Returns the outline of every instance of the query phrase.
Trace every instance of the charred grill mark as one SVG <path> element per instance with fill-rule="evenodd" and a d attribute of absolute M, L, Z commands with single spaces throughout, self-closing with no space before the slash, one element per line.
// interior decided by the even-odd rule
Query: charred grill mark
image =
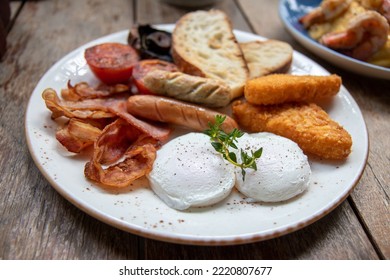
<path fill-rule="evenodd" d="M 213 87 L 215 88 L 210 88 L 210 89 L 207 93 L 207 97 L 212 97 L 218 94 L 219 93 L 219 89 L 221 89 L 217 86 Z"/>

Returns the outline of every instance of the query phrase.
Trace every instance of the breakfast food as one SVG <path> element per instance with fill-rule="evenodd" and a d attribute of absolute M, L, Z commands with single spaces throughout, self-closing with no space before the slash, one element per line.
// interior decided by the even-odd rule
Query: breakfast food
<path fill-rule="evenodd" d="M 385 67 L 390 67 L 390 36 L 389 34 L 388 39 L 384 47 L 382 48 L 376 53 L 371 57 L 369 58 L 367 62 L 370 63 L 380 66 Z"/>
<path fill-rule="evenodd" d="M 250 79 L 267 75 L 273 73 L 284 73 L 288 71 L 291 65 L 293 56 L 293 50 L 291 46 L 287 43 L 281 41 L 275 40 L 267 40 L 265 41 L 253 41 L 242 43 L 240 43 L 240 46 L 249 69 L 249 77 Z"/>
<path fill-rule="evenodd" d="M 161 70 L 154 70 L 149 72 L 144 76 L 143 81 L 144 87 L 148 89 L 151 93 L 174 98 L 178 100 L 186 101 L 210 107 L 225 107 L 231 102 L 230 89 L 225 83 L 219 80 L 208 78 L 194 76 L 179 72 L 172 72 Z"/>
<path fill-rule="evenodd" d="M 244 85 L 249 76 L 249 72 L 241 50 L 233 33 L 231 24 L 226 14 L 218 10 L 211 10 L 209 11 L 197 11 L 188 13 L 178 21 L 172 34 L 172 55 L 175 63 L 181 71 L 188 74 L 221 80 L 228 84 L 231 89 L 231 99 L 242 96 Z"/>
<path fill-rule="evenodd" d="M 307 29 L 310 37 L 328 47 L 353 58 L 364 61 L 368 61 L 375 54 L 385 48 L 389 33 L 389 24 L 388 20 L 389 16 L 389 1 L 383 1 L 330 0 L 323 0 L 317 8 L 300 18 L 300 23 Z M 372 5 L 368 2 L 376 2 Z"/>
<path fill-rule="evenodd" d="M 375 11 L 366 11 L 366 12 L 356 15 L 348 24 L 345 31 L 336 31 L 327 33 L 320 38 L 320 42 L 327 47 L 337 50 L 359 60 L 366 61 L 383 47 L 386 43 L 388 39 L 389 25 L 385 18 Z"/>
<path fill-rule="evenodd" d="M 125 93 L 130 91 L 130 86 L 123 84 L 115 84 L 111 85 L 101 84 L 96 88 L 92 87 L 85 82 L 81 82 L 74 85 L 74 87 L 68 80 L 67 87 L 61 90 L 61 96 L 64 100 L 71 101 L 79 101 L 87 99 L 104 98 L 113 96 L 119 94 Z"/>
<path fill-rule="evenodd" d="M 87 147 L 93 145 L 96 140 L 100 135 L 102 131 L 101 130 L 100 123 L 90 122 L 92 121 L 83 120 L 75 118 L 71 118 L 67 124 L 56 132 L 56 139 L 69 151 L 74 153 L 78 153 Z"/>
<path fill-rule="evenodd" d="M 124 101 L 117 99 L 89 99 L 81 101 L 71 101 L 61 100 L 54 89 L 48 88 L 43 91 L 42 96 L 46 106 L 51 112 L 51 118 L 54 119 L 61 117 L 84 119 L 100 119 L 111 118 L 115 116 L 115 114 L 111 113 L 108 108 L 112 103 Z"/>
<path fill-rule="evenodd" d="M 107 84 L 126 83 L 131 76 L 133 65 L 140 59 L 135 49 L 126 44 L 114 43 L 105 43 L 93 46 L 85 50 L 85 59 L 92 72 L 102 81 Z"/>
<path fill-rule="evenodd" d="M 288 102 L 310 102 L 318 99 L 331 97 L 335 95 L 339 92 L 341 84 L 341 78 L 335 74 L 327 76 L 319 76 L 307 75 L 303 76 L 284 74 L 274 74 L 254 79 L 248 81 L 245 86 L 244 94 L 247 101 L 253 104 L 263 105 L 278 104 Z"/>
<path fill-rule="evenodd" d="M 318 23 L 323 23 L 328 22 L 338 17 L 344 13 L 349 7 L 352 0 L 323 0 L 320 5 L 299 19 L 300 23 L 306 28 Z"/>
<path fill-rule="evenodd" d="M 184 210 L 190 207 L 196 207 L 212 205 L 222 200 L 228 196 L 235 184 L 235 178 L 234 167 L 228 163 L 218 154 L 211 148 L 209 137 L 200 133 L 189 133 L 174 139 L 164 145 L 161 149 L 157 151 L 157 157 L 153 165 L 152 171 L 147 175 L 152 189 L 167 205 L 175 209 Z"/>
<path fill-rule="evenodd" d="M 52 119 L 56 119 L 63 116 L 72 119 L 71 118 L 101 120 L 110 119 L 119 117 L 127 121 L 131 125 L 135 127 L 155 139 L 163 141 L 167 139 L 170 133 L 170 130 L 166 128 L 156 126 L 138 119 L 127 112 L 126 105 L 127 100 L 123 97 L 115 98 L 104 98 L 88 99 L 76 102 L 60 100 L 55 90 L 49 88 L 44 90 L 42 95 L 47 107 L 52 113 Z"/>
<path fill-rule="evenodd" d="M 179 70 L 175 64 L 165 61 L 158 59 L 145 59 L 147 60 L 142 60 L 135 64 L 133 68 L 132 80 L 137 88 L 138 92 L 141 94 L 153 94 L 153 88 L 149 89 L 145 84 L 144 77 L 150 72 L 154 70 L 162 70 L 172 72 L 178 72 Z"/>
<path fill-rule="evenodd" d="M 351 153 L 352 139 L 348 132 L 336 122 L 330 119 L 327 113 L 314 103 L 307 104 L 303 103 L 286 103 L 279 105 L 268 106 L 260 105 L 254 105 L 247 102 L 237 101 L 233 105 L 233 114 L 239 125 L 243 128 L 251 132 L 270 132 L 290 139 L 297 143 L 304 152 L 309 154 L 313 154 L 325 159 L 341 160 L 346 158 Z"/>
<path fill-rule="evenodd" d="M 370 10 L 374 10 L 381 14 L 382 15 L 390 22 L 390 1 L 388 0 L 357 0 L 363 7 Z"/>
<path fill-rule="evenodd" d="M 341 79 L 337 75 L 323 76 L 298 76 L 274 73 L 288 71 L 292 62 L 293 50 L 288 44 L 274 40 L 237 43 L 226 15 L 219 10 L 191 12 L 179 20 L 173 32 L 170 48 L 170 34 L 147 26 L 145 34 L 137 34 L 132 30 L 129 39 L 142 57 L 155 58 L 136 61 L 113 76 L 108 75 L 116 72 L 115 63 L 127 60 L 122 49 L 115 55 L 116 43 L 99 45 L 86 49 L 85 57 L 91 70 L 97 72 L 91 61 L 109 65 L 102 76 L 96 75 L 103 83 L 95 87 L 83 81 L 73 85 L 69 82 L 61 92 L 62 100 L 54 89 L 48 88 L 42 92 L 42 96 L 54 119 L 62 118 L 66 121 L 56 133 L 57 140 L 70 152 L 78 153 L 92 146 L 91 157 L 84 167 L 84 176 L 98 185 L 110 188 L 126 188 L 139 178 L 147 178 L 151 188 L 168 206 L 179 210 L 216 204 L 228 196 L 234 186 L 248 198 L 246 202 L 262 201 L 267 202 L 286 201 L 308 189 L 311 173 L 307 157 L 304 153 L 317 155 L 327 159 L 345 159 L 351 151 L 352 140 L 348 133 L 315 104 L 295 103 L 290 102 L 308 102 L 337 94 L 341 85 Z M 232 100 L 243 95 L 244 85 L 246 102 L 242 99 L 233 103 L 233 119 L 228 106 Z M 168 61 L 167 48 L 171 49 L 174 63 Z M 260 133 L 250 135 L 244 133 L 241 129 Z M 135 57 L 132 48 L 129 56 L 131 60 Z M 145 26 L 138 26 L 137 32 L 142 31 Z M 155 44 L 150 50 L 143 47 Z M 205 107 L 221 107 L 213 110 Z M 165 51 L 159 54 L 161 47 Z"/>
<path fill-rule="evenodd" d="M 238 170 L 236 170 L 236 187 L 242 193 L 255 201 L 272 202 L 277 202 L 284 201 L 304 192 L 309 187 L 311 171 L 307 157 L 298 146 L 296 143 L 286 138 L 269 133 L 256 133 L 252 134 L 245 134 L 238 143 L 239 149 L 249 150 L 261 146 L 264 150 L 263 154 L 258 160 L 258 170 L 249 169 L 246 173 L 245 180 L 241 177 Z"/>
<path fill-rule="evenodd" d="M 128 36 L 128 41 L 129 45 L 135 48 L 142 59 L 157 59 L 172 62 L 172 57 L 170 52 L 171 44 L 171 34 L 168 32 L 154 28 L 148 24 L 135 24 L 131 29 Z"/>
<path fill-rule="evenodd" d="M 122 188 L 128 186 L 137 179 L 149 173 L 156 157 L 156 147 L 159 143 L 154 139 L 146 135 L 135 127 L 122 118 L 118 119 L 105 127 L 100 135 L 94 143 L 93 157 L 86 163 L 84 171 L 86 178 L 109 187 Z M 118 163 L 116 162 L 123 157 L 123 160 Z M 103 166 L 108 164 L 108 168 Z"/>
<path fill-rule="evenodd" d="M 136 95 L 129 97 L 127 104 L 127 110 L 135 116 L 150 120 L 173 124 L 183 126 L 198 131 L 202 131 L 208 128 L 208 124 L 214 122 L 217 115 L 222 115 L 221 113 L 214 111 L 192 104 L 168 98 L 149 95 Z M 228 132 L 238 127 L 237 123 L 231 117 L 227 116 L 223 125 L 223 129 Z"/>

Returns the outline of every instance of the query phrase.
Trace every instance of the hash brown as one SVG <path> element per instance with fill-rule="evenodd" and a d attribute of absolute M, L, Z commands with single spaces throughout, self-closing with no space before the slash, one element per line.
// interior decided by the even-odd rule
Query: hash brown
<path fill-rule="evenodd" d="M 287 103 L 279 105 L 265 106 L 257 106 L 244 101 L 235 101 L 232 106 L 234 117 L 240 126 L 250 132 L 270 132 L 288 138 L 297 143 L 304 152 L 315 155 L 325 159 L 340 160 L 347 158 L 351 151 L 352 143 L 352 139 L 349 133 L 340 125 L 331 119 L 325 111 L 317 105 L 313 103 Z"/>

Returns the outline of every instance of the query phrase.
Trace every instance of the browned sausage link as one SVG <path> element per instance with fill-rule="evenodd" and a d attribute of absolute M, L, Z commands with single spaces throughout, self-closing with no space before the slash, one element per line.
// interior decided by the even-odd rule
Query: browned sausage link
<path fill-rule="evenodd" d="M 184 102 L 164 97 L 148 95 L 135 95 L 128 98 L 127 107 L 129 113 L 135 116 L 151 120 L 183 126 L 198 131 L 202 131 L 208 128 L 208 122 L 214 123 L 216 115 L 224 115 L 222 113 Z M 229 132 L 238 126 L 234 119 L 226 115 L 226 119 L 222 126 L 222 129 Z"/>
<path fill-rule="evenodd" d="M 182 101 L 202 105 L 200 106 L 215 107 L 223 107 L 228 105 L 231 100 L 231 89 L 224 83 L 218 80 L 190 75 L 179 72 L 172 72 L 161 70 L 153 70 L 145 75 L 143 79 L 144 86 L 151 92 L 160 95 Z"/>

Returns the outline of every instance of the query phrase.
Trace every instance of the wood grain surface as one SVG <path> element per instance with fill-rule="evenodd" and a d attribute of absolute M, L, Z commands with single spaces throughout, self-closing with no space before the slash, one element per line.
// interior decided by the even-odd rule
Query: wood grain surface
<path fill-rule="evenodd" d="M 231 19 L 234 28 L 289 42 L 294 48 L 315 60 L 331 72 L 341 76 L 345 86 L 356 100 L 362 111 L 369 131 L 370 153 L 364 174 L 349 198 L 327 216 L 305 228 L 290 234 L 270 240 L 246 245 L 212 247 L 179 245 L 142 238 L 107 225 L 87 215 L 60 196 L 43 177 L 34 163 L 27 148 L 24 131 L 24 114 L 32 91 L 43 74 L 58 60 L 72 50 L 85 43 L 110 33 L 130 28 L 135 22 L 148 23 L 173 23 L 189 10 L 152 0 L 141 1 L 119 0 L 54 0 L 50 1 L 28 1 L 22 5 L 17 2 L 12 2 L 14 20 L 7 38 L 8 44 L 7 52 L 0 62 L 0 166 L 1 170 L 0 185 L 0 259 L 306 259 L 390 259 L 390 220 L 389 211 L 390 153 L 389 144 L 390 120 L 390 82 L 367 78 L 350 73 L 335 67 L 312 54 L 296 43 L 284 28 L 278 16 L 277 1 L 257 0 L 225 0 L 213 7 L 225 11 Z"/>

